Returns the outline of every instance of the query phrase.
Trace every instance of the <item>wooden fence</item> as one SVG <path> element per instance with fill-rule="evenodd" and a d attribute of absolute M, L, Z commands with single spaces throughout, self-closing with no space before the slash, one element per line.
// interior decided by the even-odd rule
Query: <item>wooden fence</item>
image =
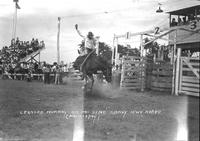
<path fill-rule="evenodd" d="M 154 62 L 150 59 L 132 56 L 124 56 L 122 60 L 122 67 L 121 76 L 120 87 L 123 89 L 138 89 L 143 91 L 144 89 L 148 89 L 162 91 L 166 91 L 171 92 L 173 88 L 172 89 L 173 69 L 173 65 L 169 63 L 171 62 L 158 61 Z M 187 95 L 198 96 L 200 91 L 199 92 L 200 85 L 199 74 L 200 60 L 199 58 L 181 57 L 179 58 L 181 59 L 176 61 L 180 61 L 180 66 L 179 73 L 175 73 L 179 75 L 180 76 L 173 76 L 179 78 L 178 85 L 178 94 L 182 93 Z"/>
<path fill-rule="evenodd" d="M 27 74 L 18 74 L 20 73 L 14 74 L 8 73 L 4 73 L 3 75 L 2 73 L 2 78 L 5 79 L 9 78 L 7 79 L 19 80 L 26 80 L 28 76 L 29 78 L 29 75 Z M 43 74 L 31 74 L 30 77 L 35 80 L 41 80 L 41 82 L 43 78 Z"/>
<path fill-rule="evenodd" d="M 145 88 L 145 84 L 146 84 L 145 78 L 146 72 L 146 63 L 145 58 L 141 57 L 131 56 L 124 56 L 122 59 L 122 65 L 121 78 L 120 87 L 123 89 L 129 89 L 127 90 L 134 89 L 140 89 L 142 92 Z"/>
<path fill-rule="evenodd" d="M 152 90 L 167 91 L 171 91 L 172 89 L 172 82 L 173 70 L 173 66 L 169 63 L 171 62 L 163 62 L 159 61 L 161 62 L 156 62 L 152 64 L 153 70 L 152 68 L 151 81 L 151 88 Z"/>
<path fill-rule="evenodd" d="M 179 93 L 183 93 L 183 94 L 195 96 L 199 96 L 199 89 L 200 85 L 199 76 L 200 59 L 198 58 L 181 57 L 180 62 L 180 72 L 179 89 Z"/>
<path fill-rule="evenodd" d="M 142 90 L 147 89 L 163 91 L 171 91 L 172 87 L 172 83 L 173 67 L 170 63 L 171 62 L 165 62 L 161 61 L 157 62 L 154 63 L 152 58 L 139 57 L 131 56 L 124 56 L 122 60 L 122 65 L 121 78 L 120 87 L 123 89 L 135 89 Z"/>

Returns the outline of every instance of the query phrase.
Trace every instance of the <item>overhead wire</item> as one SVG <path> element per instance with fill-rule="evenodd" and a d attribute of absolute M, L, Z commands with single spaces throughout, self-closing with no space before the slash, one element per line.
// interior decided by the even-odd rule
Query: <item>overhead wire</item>
<path fill-rule="evenodd" d="M 134 7 L 130 7 L 128 8 L 120 9 L 112 10 L 108 11 L 110 10 L 100 11 L 102 12 L 96 12 L 84 14 L 71 15 L 65 16 L 61 16 L 61 18 L 65 18 L 63 19 L 68 18 L 80 17 L 89 16 L 97 15 L 110 14 L 120 12 L 132 10 L 133 8 Z"/>
<path fill-rule="evenodd" d="M 64 19 L 66 18 L 70 18 L 81 17 L 90 16 L 97 15 L 110 14 L 115 13 L 128 11 L 134 9 L 134 7 L 129 7 L 127 8 L 112 10 L 109 11 L 107 10 L 99 12 L 88 13 L 84 14 L 70 15 L 66 16 L 62 16 L 60 17 Z M 150 2 L 157 2 L 162 4 L 163 5 L 167 4 L 168 5 L 180 2 L 179 0 L 170 1 L 170 0 L 165 1 L 157 0 L 150 1 L 146 0 L 143 1 L 137 0 L 137 2 L 145 2 L 143 3 Z M 167 24 L 163 22 L 166 21 L 166 17 L 165 19 L 159 20 L 161 21 L 157 23 L 156 26 L 160 26 L 158 27 L 164 26 Z"/>

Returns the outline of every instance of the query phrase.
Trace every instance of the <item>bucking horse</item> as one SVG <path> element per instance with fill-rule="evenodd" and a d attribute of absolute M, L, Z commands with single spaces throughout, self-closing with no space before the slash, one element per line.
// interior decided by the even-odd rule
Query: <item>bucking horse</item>
<path fill-rule="evenodd" d="M 87 92 L 92 93 L 93 83 L 94 85 L 94 79 L 93 75 L 96 74 L 98 74 L 99 71 L 101 71 L 105 77 L 105 79 L 107 82 L 111 82 L 111 77 L 112 67 L 110 63 L 106 60 L 100 56 L 97 56 L 95 52 L 95 50 L 94 50 L 88 54 L 81 56 L 78 57 L 75 61 L 73 65 L 74 69 L 79 71 L 82 72 L 83 78 L 85 81 L 84 89 L 86 93 Z M 88 84 L 89 80 L 91 80 L 91 85 Z"/>

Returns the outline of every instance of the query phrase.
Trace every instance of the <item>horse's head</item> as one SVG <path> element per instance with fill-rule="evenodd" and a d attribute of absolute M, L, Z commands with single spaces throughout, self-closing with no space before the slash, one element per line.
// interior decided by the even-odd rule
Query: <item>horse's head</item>
<path fill-rule="evenodd" d="M 80 66 L 84 60 L 86 56 L 78 56 L 74 63 L 73 64 L 73 68 L 76 70 L 80 70 Z"/>

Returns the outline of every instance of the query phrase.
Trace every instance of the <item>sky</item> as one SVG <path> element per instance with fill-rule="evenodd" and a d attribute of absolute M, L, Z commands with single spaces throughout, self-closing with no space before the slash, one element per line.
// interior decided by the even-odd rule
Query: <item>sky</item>
<path fill-rule="evenodd" d="M 114 34 L 119 35 L 124 34 L 127 32 L 135 33 L 153 29 L 157 26 L 162 27 L 168 26 L 169 21 L 167 11 L 175 10 L 192 5 L 200 4 L 200 1 L 194 0 L 19 0 L 19 6 L 22 8 L 18 10 L 17 27 L 17 37 L 23 41 L 29 41 L 33 38 L 38 38 L 39 41 L 44 40 L 46 48 L 41 54 L 41 61 L 45 61 L 51 63 L 55 62 L 57 59 L 57 26 L 58 22 L 57 18 L 61 16 L 60 45 L 60 52 L 61 60 L 66 63 L 73 62 L 79 54 L 77 53 L 78 45 L 82 39 L 75 30 L 74 25 L 78 23 L 79 28 L 83 35 L 87 35 L 89 31 L 93 32 L 95 36 L 100 36 L 100 41 L 106 43 L 111 46 L 113 41 Z M 13 0 L 0 0 L 0 49 L 5 45 L 9 46 L 12 37 L 14 6 Z M 134 47 L 138 47 L 138 42 L 137 38 L 131 38 L 131 41 L 126 41 L 132 43 Z M 158 3 L 162 3 L 161 8 L 165 11 L 162 13 L 155 13 L 158 7 Z"/>

